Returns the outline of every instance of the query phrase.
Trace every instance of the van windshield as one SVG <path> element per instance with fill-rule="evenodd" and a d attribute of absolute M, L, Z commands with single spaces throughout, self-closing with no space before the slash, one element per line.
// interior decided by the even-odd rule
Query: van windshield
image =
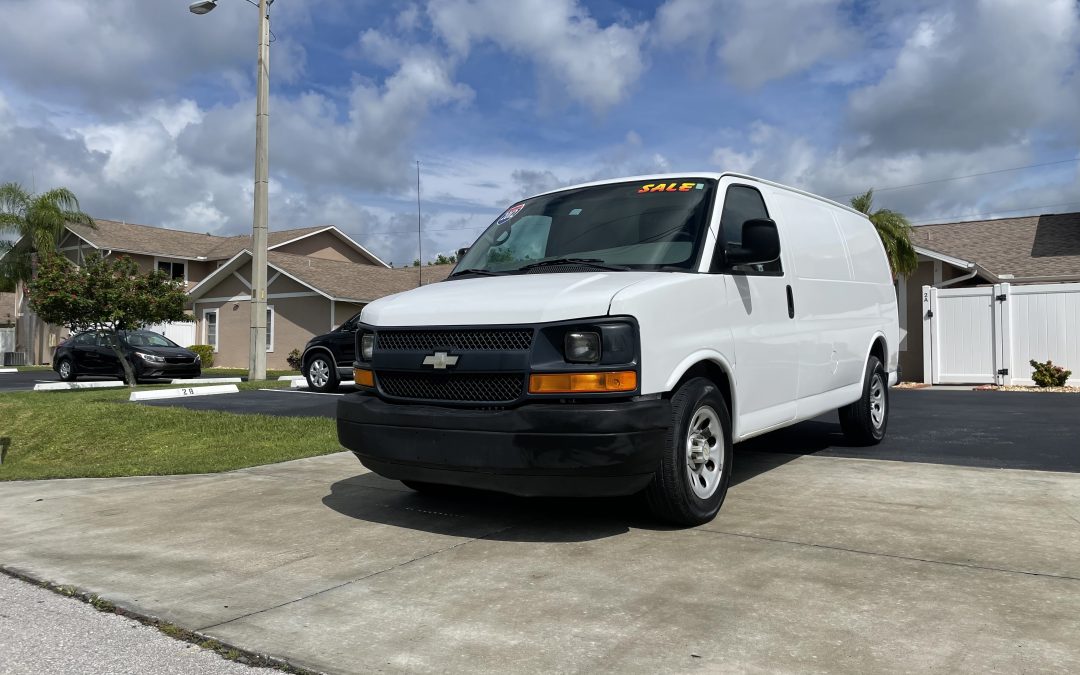
<path fill-rule="evenodd" d="M 511 206 L 484 232 L 458 263 L 453 274 L 484 273 L 510 274 L 531 271 L 581 271 L 581 266 L 620 270 L 692 270 L 705 237 L 706 223 L 716 184 L 716 180 L 700 178 L 671 178 L 637 181 L 567 190 L 530 199 Z"/>

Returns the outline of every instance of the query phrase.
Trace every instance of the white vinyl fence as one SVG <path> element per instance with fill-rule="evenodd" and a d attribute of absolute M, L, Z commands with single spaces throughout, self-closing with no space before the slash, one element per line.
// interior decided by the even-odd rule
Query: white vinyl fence
<path fill-rule="evenodd" d="M 0 328 L 0 357 L 1 359 L 4 352 L 13 352 L 15 349 L 15 327 L 6 327 L 4 328 Z M 0 365 L 2 365 L 2 361 L 0 361 Z"/>
<path fill-rule="evenodd" d="M 973 384 L 1032 385 L 1030 360 L 1044 361 L 1048 359 L 1074 372 L 1068 385 L 1080 387 L 1080 283 L 1019 285 L 1004 284 L 956 289 L 941 289 L 923 286 L 924 346 L 924 381 L 936 384 Z"/>
<path fill-rule="evenodd" d="M 145 330 L 151 331 L 162 335 L 185 348 L 196 343 L 196 327 L 194 322 L 173 322 L 175 323 L 150 325 L 144 327 Z"/>

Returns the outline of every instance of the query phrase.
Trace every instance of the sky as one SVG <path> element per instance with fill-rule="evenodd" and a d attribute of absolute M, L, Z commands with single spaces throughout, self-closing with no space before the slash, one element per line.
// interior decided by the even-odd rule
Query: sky
<path fill-rule="evenodd" d="M 417 258 L 416 162 L 420 161 L 424 259 L 468 245 L 504 208 L 533 193 L 590 180 L 662 172 L 741 171 L 845 201 L 854 193 L 877 188 L 876 205 L 902 211 L 914 224 L 1080 210 L 1080 4 L 1075 0 L 619 0 L 277 0 L 271 9 L 270 230 L 334 224 L 387 261 L 399 266 Z M 245 0 L 219 0 L 218 9 L 202 17 L 189 13 L 186 0 L 0 0 L 0 182 L 14 181 L 36 191 L 68 186 L 94 217 L 224 235 L 251 232 L 258 10 Z"/>

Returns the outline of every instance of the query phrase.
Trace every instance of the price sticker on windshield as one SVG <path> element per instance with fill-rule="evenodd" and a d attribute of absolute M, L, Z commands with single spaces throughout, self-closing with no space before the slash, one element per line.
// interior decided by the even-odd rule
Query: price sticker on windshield
<path fill-rule="evenodd" d="M 524 203 L 519 203 L 509 208 L 497 219 L 496 224 L 500 225 L 510 220 L 521 211 L 524 206 Z"/>
<path fill-rule="evenodd" d="M 651 183 L 641 186 L 637 191 L 638 194 L 642 194 L 662 192 L 687 192 L 704 189 L 704 183 L 686 182 L 672 182 L 670 183 Z"/>

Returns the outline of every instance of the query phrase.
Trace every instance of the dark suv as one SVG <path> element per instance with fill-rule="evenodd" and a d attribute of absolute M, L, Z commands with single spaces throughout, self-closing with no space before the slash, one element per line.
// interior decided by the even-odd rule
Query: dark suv
<path fill-rule="evenodd" d="M 305 376 L 310 389 L 319 392 L 327 392 L 335 390 L 343 379 L 351 382 L 355 350 L 355 336 L 360 313 L 357 313 L 333 331 L 313 338 L 306 344 L 302 357 L 301 373 Z"/>

